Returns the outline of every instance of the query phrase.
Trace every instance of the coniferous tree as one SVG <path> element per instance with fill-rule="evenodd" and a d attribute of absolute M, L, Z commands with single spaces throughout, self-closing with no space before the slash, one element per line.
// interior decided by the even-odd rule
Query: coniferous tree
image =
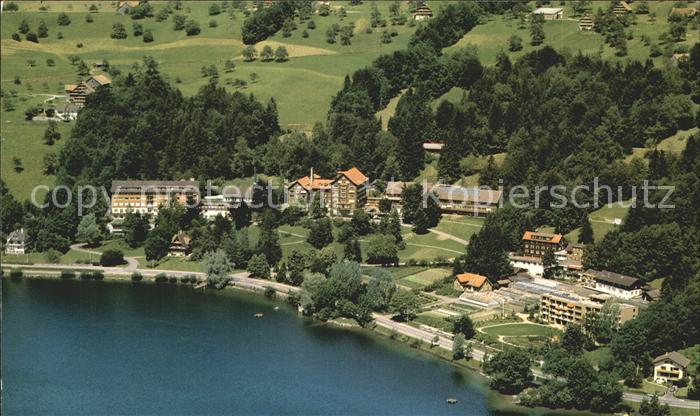
<path fill-rule="evenodd" d="M 587 214 L 585 212 L 582 218 L 579 234 L 578 237 L 578 242 L 582 244 L 592 244 L 594 241 L 594 234 L 592 226 Z"/>
<path fill-rule="evenodd" d="M 426 97 L 410 88 L 400 99 L 395 112 L 388 124 L 389 131 L 398 139 L 398 145 L 396 149 L 396 154 L 401 180 L 413 180 L 423 168 L 424 162 L 423 142 L 430 139 L 433 133 L 433 115 Z"/>

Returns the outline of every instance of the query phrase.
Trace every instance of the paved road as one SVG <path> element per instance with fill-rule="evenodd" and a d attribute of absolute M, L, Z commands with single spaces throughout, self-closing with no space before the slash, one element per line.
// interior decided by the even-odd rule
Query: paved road
<path fill-rule="evenodd" d="M 251 279 L 246 271 L 230 275 L 233 285 L 261 291 L 268 287 L 272 287 L 280 293 L 288 294 L 300 291 L 300 288 L 268 280 Z M 393 321 L 389 316 L 374 313 L 373 316 L 377 325 L 394 330 L 398 333 L 422 340 L 427 343 L 431 343 L 436 334 L 429 331 L 411 326 L 405 323 Z M 124 268 L 115 268 L 86 265 L 77 265 L 37 264 L 32 265 L 10 264 L 3 264 L 4 267 L 14 267 L 26 269 L 62 270 L 67 268 L 79 270 L 84 269 L 105 271 L 105 273 L 128 276 L 133 272 Z M 162 273 L 178 277 L 188 275 L 193 275 L 204 278 L 206 274 L 199 272 L 187 272 L 171 270 L 135 269 L 144 276 L 153 276 Z M 700 410 L 700 402 L 689 401 L 681 399 L 665 397 L 660 397 L 659 402 L 675 407 Z M 453 342 L 448 338 L 438 334 L 438 347 L 451 351 Z M 633 393 L 624 393 L 623 398 L 628 401 L 635 402 L 641 402 L 646 396 Z M 483 361 L 485 351 L 472 347 L 472 358 L 477 361 Z M 532 371 L 534 376 L 541 379 L 546 376 L 538 369 L 533 367 Z"/>

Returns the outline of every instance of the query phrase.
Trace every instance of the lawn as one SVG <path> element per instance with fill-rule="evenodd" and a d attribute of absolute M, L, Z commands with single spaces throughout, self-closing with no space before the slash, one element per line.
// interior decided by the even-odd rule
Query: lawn
<path fill-rule="evenodd" d="M 441 330 L 447 332 L 452 332 L 453 324 L 445 319 L 434 315 L 428 312 L 423 314 L 418 315 L 411 323 L 415 326 L 424 325 L 430 326 Z"/>
<path fill-rule="evenodd" d="M 626 201 L 616 202 L 610 205 L 606 205 L 596 210 L 589 213 L 589 219 L 591 222 L 595 241 L 598 242 L 609 232 L 615 229 L 618 226 L 613 222 L 617 220 L 623 221 L 629 210 L 630 199 Z M 577 228 L 565 235 L 566 239 L 572 242 L 578 241 L 578 235 L 579 229 Z"/>
<path fill-rule="evenodd" d="M 643 380 L 641 386 L 637 388 L 631 388 L 625 387 L 627 391 L 635 393 L 646 394 L 652 395 L 655 393 L 661 396 L 666 392 L 667 388 L 666 386 L 651 382 L 647 380 Z"/>
<path fill-rule="evenodd" d="M 442 280 L 446 276 L 450 275 L 451 271 L 446 269 L 436 268 L 425 270 L 420 272 L 403 278 L 399 280 L 399 284 L 405 285 L 410 287 L 419 289 L 429 285 L 437 281 Z"/>
<path fill-rule="evenodd" d="M 503 16 L 484 17 L 484 24 L 477 26 L 448 50 L 465 47 L 475 47 L 482 62 L 486 64 L 495 64 L 497 54 L 501 52 L 508 53 L 512 61 L 523 55 L 540 47 L 530 46 L 530 33 L 528 24 L 525 28 L 519 28 L 519 20 Z M 543 45 L 548 45 L 558 49 L 567 49 L 573 53 L 580 51 L 587 54 L 597 54 L 600 50 L 600 45 L 604 45 L 604 37 L 594 32 L 583 32 L 578 29 L 578 17 L 574 17 L 570 4 L 563 6 L 565 19 L 558 21 L 546 21 L 544 25 L 545 37 Z M 622 58 L 616 57 L 614 49 L 607 45 L 602 47 L 602 56 L 607 59 L 625 60 L 630 58 L 643 62 L 649 58 L 650 48 L 642 43 L 641 36 L 646 35 L 655 43 L 659 43 L 658 38 L 661 33 L 668 30 L 669 25 L 666 19 L 674 2 L 649 1 L 650 10 L 656 13 L 656 21 L 650 21 L 647 15 L 638 15 L 635 23 L 624 30 L 633 32 L 633 39 L 627 41 L 628 55 Z M 508 39 L 514 34 L 522 39 L 523 50 L 516 52 L 508 52 Z M 682 43 L 689 46 L 698 41 L 698 32 L 689 27 L 686 38 Z M 661 56 L 651 59 L 658 65 L 663 65 L 667 58 Z M 593 3 L 593 15 L 598 7 L 607 7 L 607 2 Z"/>
<path fill-rule="evenodd" d="M 553 336 L 561 333 L 559 331 L 548 326 L 526 323 L 515 323 L 511 324 L 507 324 L 482 328 L 484 332 L 491 335 L 498 336 Z"/>
<path fill-rule="evenodd" d="M 2 253 L 0 256 L 2 263 L 12 263 L 35 264 L 49 263 L 45 252 L 34 252 L 22 255 L 14 254 L 8 254 Z M 74 250 L 70 250 L 60 256 L 59 263 L 64 264 L 74 264 L 79 261 L 83 262 L 92 260 L 93 261 L 98 261 L 100 257 L 96 255 L 90 256 L 89 254 L 80 252 Z"/>
<path fill-rule="evenodd" d="M 454 219 L 453 216 L 444 216 L 436 228 L 438 230 L 468 241 L 472 235 L 478 233 L 482 226 L 483 226 L 484 218 L 469 217 L 464 219 Z"/>
<path fill-rule="evenodd" d="M 608 358 L 612 358 L 612 355 L 610 351 L 609 347 L 601 347 L 592 351 L 588 351 L 584 352 L 584 356 L 590 361 L 593 366 L 598 366 L 603 360 Z"/>
<path fill-rule="evenodd" d="M 122 252 L 125 256 L 130 257 L 144 257 L 145 255 L 143 246 L 135 248 L 131 248 L 125 243 L 123 239 L 119 238 L 111 240 L 104 241 L 100 246 L 90 249 L 95 251 L 102 252 L 109 250 L 118 250 Z"/>
<path fill-rule="evenodd" d="M 175 270 L 179 271 L 200 272 L 204 271 L 203 265 L 199 262 L 191 261 L 183 257 L 175 257 L 167 256 L 159 261 L 155 269 L 160 270 Z"/>

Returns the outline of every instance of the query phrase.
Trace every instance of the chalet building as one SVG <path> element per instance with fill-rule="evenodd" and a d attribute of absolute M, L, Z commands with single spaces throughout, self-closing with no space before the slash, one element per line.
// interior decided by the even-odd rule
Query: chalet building
<path fill-rule="evenodd" d="M 54 111 L 54 115 L 64 121 L 72 121 L 76 120 L 79 112 L 82 107 L 74 103 L 64 103 L 57 106 Z"/>
<path fill-rule="evenodd" d="M 654 372 L 654 380 L 658 383 L 674 383 L 678 382 L 684 378 L 686 374 L 686 370 L 690 364 L 690 360 L 686 357 L 678 352 L 669 352 L 657 357 L 653 360 Z"/>
<path fill-rule="evenodd" d="M 566 246 L 566 242 L 564 238 L 561 234 L 553 234 L 538 232 L 526 231 L 523 237 L 523 255 L 529 257 L 543 257 L 549 251 L 556 252 L 561 250 Z"/>
<path fill-rule="evenodd" d="M 121 15 L 125 15 L 129 13 L 131 9 L 135 8 L 139 6 L 141 2 L 139 1 L 119 1 L 117 5 L 117 7 L 116 12 Z"/>
<path fill-rule="evenodd" d="M 331 184 L 334 179 L 325 179 L 318 175 L 314 174 L 312 169 L 309 175 L 298 179 L 287 186 L 288 197 L 288 204 L 298 206 L 305 209 L 310 205 L 316 194 L 320 194 L 320 199 L 324 207 L 329 208 L 332 200 L 331 191 Z"/>
<path fill-rule="evenodd" d="M 192 240 L 190 236 L 186 232 L 180 231 L 172 237 L 169 249 L 168 250 L 168 255 L 178 257 L 187 257 L 190 255 Z"/>
<path fill-rule="evenodd" d="M 542 7 L 534 10 L 532 15 L 542 15 L 545 20 L 560 20 L 564 18 L 564 12 L 562 8 L 556 8 Z"/>
<path fill-rule="evenodd" d="M 9 235 L 5 245 L 5 254 L 25 254 L 28 249 L 29 239 L 27 233 L 22 229 L 12 231 Z"/>
<path fill-rule="evenodd" d="M 630 5 L 625 1 L 620 1 L 614 6 L 613 10 L 613 14 L 620 16 L 626 15 L 632 12 L 632 9 Z"/>
<path fill-rule="evenodd" d="M 593 17 L 589 15 L 585 15 L 580 18 L 578 24 L 579 30 L 584 31 L 591 31 L 593 30 L 595 25 Z"/>
<path fill-rule="evenodd" d="M 174 203 L 182 205 L 190 204 L 195 205 L 200 203 L 199 182 L 192 179 L 176 181 L 143 181 L 139 180 L 117 181 L 112 181 L 111 192 L 111 206 L 110 212 L 113 220 L 108 227 L 112 233 L 121 233 L 121 223 L 128 212 L 133 212 L 153 217 L 157 216 L 159 208 Z"/>
<path fill-rule="evenodd" d="M 335 180 L 331 183 L 332 203 L 332 209 L 333 215 L 348 216 L 352 215 L 353 211 L 363 207 L 366 203 L 368 179 L 358 168 L 354 167 L 345 171 L 338 171 Z"/>
<path fill-rule="evenodd" d="M 421 21 L 429 19 L 433 17 L 433 13 L 431 9 L 424 3 L 422 3 L 413 13 L 413 19 L 416 21 Z"/>
<path fill-rule="evenodd" d="M 111 84 L 111 80 L 105 75 L 96 75 L 90 77 L 86 80 L 78 84 L 69 84 L 65 85 L 65 91 L 70 101 L 80 106 L 84 105 L 87 95 L 91 94 L 101 87 Z"/>
<path fill-rule="evenodd" d="M 494 287 L 486 276 L 470 273 L 463 273 L 456 276 L 453 285 L 456 290 L 461 290 L 465 292 L 485 292 L 492 291 Z"/>
<path fill-rule="evenodd" d="M 619 298 L 626 299 L 630 299 L 638 297 L 642 295 L 644 284 L 642 281 L 636 278 L 608 271 L 585 270 L 582 277 L 584 285 L 601 292 L 606 293 Z"/>
<path fill-rule="evenodd" d="M 338 171 L 334 179 L 325 179 L 313 174 L 313 168 L 309 175 L 292 182 L 287 188 L 289 205 L 295 205 L 307 208 L 316 194 L 320 195 L 324 205 L 333 216 L 351 216 L 354 210 L 363 208 L 367 199 L 368 178 L 358 169 L 354 167 L 344 171 Z"/>
<path fill-rule="evenodd" d="M 565 326 L 571 324 L 581 325 L 585 329 L 585 324 L 587 319 L 596 314 L 600 313 L 608 297 L 602 295 L 595 297 L 585 298 L 572 293 L 564 292 L 543 293 L 540 298 L 540 318 L 552 325 Z M 617 304 L 619 313 L 616 323 L 616 328 L 628 321 L 637 317 L 638 312 L 638 308 L 632 305 L 624 304 Z"/>

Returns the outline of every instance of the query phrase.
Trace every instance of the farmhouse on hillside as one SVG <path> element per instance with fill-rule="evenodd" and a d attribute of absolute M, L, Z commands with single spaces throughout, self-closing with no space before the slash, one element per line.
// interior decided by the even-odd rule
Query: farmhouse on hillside
<path fill-rule="evenodd" d="M 585 15 L 580 18 L 578 26 L 580 31 L 590 31 L 594 29 L 594 21 L 593 17 L 589 15 Z"/>
<path fill-rule="evenodd" d="M 86 80 L 78 84 L 69 84 L 65 85 L 65 91 L 68 97 L 68 99 L 77 105 L 83 106 L 88 95 L 96 91 L 100 87 L 111 84 L 111 80 L 105 75 L 96 75 L 90 77 Z"/>
<path fill-rule="evenodd" d="M 613 14 L 620 16 L 628 14 L 632 12 L 632 9 L 630 5 L 625 1 L 620 1 L 614 6 L 613 10 Z"/>
<path fill-rule="evenodd" d="M 420 21 L 429 19 L 433 17 L 433 13 L 431 9 L 424 3 L 422 3 L 413 13 L 413 19 L 417 21 Z"/>
<path fill-rule="evenodd" d="M 121 15 L 125 15 L 129 13 L 131 9 L 135 8 L 139 6 L 141 2 L 139 1 L 119 1 L 117 5 L 117 7 L 116 12 Z"/>
<path fill-rule="evenodd" d="M 682 380 L 686 374 L 686 370 L 690 363 L 690 360 L 686 357 L 678 352 L 673 351 L 659 356 L 653 360 L 654 370 L 654 374 L 653 379 L 658 383 L 664 383 L 669 382 L 673 383 Z"/>
<path fill-rule="evenodd" d="M 533 13 L 535 15 L 542 15 L 545 20 L 559 20 L 564 18 L 564 13 L 562 8 L 541 7 L 534 10 Z"/>

